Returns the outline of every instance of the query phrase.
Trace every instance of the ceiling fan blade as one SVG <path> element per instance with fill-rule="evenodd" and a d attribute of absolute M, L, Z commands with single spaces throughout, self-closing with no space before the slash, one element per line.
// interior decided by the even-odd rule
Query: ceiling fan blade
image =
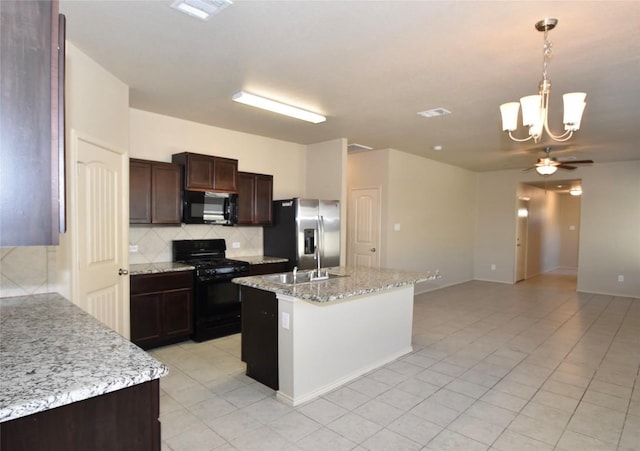
<path fill-rule="evenodd" d="M 522 170 L 523 172 L 527 172 L 532 170 L 536 168 L 536 166 L 533 166 Z"/>
<path fill-rule="evenodd" d="M 572 165 L 575 164 L 592 164 L 595 162 L 592 160 L 575 160 L 573 161 L 569 161 L 565 162 L 568 163 Z"/>
<path fill-rule="evenodd" d="M 564 164 L 558 164 L 556 167 L 560 169 L 569 170 L 573 171 L 573 170 L 577 169 L 577 167 Z"/>

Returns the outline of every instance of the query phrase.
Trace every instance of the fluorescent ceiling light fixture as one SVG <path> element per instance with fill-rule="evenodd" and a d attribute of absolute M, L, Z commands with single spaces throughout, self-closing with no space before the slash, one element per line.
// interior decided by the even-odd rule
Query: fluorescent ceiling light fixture
<path fill-rule="evenodd" d="M 203 20 L 207 20 L 212 16 L 218 14 L 223 9 L 232 4 L 232 0 L 175 0 L 171 5 L 171 7 L 189 15 Z"/>
<path fill-rule="evenodd" d="M 232 100 L 241 103 L 270 111 L 317 124 L 326 121 L 326 117 L 319 114 L 308 111 L 292 106 L 242 91 L 238 91 L 232 96 Z"/>
<path fill-rule="evenodd" d="M 355 143 L 349 143 L 347 149 L 350 152 L 358 152 L 374 150 L 372 149 L 374 148 L 366 145 Z"/>
<path fill-rule="evenodd" d="M 452 112 L 448 110 L 440 107 L 441 108 L 436 108 L 419 112 L 417 114 L 424 117 L 428 118 L 440 116 L 450 115 L 451 113 Z"/>

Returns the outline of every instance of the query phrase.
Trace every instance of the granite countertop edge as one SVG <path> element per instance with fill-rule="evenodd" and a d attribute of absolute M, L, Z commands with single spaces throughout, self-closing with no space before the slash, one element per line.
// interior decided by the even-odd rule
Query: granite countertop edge
<path fill-rule="evenodd" d="M 365 295 L 437 279 L 441 276 L 427 273 L 381 268 L 351 267 L 335 267 L 326 269 L 332 274 L 344 276 L 327 280 L 295 285 L 286 285 L 269 281 L 260 276 L 254 276 L 242 277 L 233 279 L 234 283 L 275 293 L 294 297 L 315 303 L 325 303 L 343 300 L 347 298 Z"/>
<path fill-rule="evenodd" d="M 129 273 L 131 276 L 148 274 L 157 274 L 173 272 L 186 271 L 195 270 L 195 266 L 183 263 L 173 262 L 157 262 L 153 263 L 145 263 L 129 264 Z M 288 258 L 266 256 L 261 255 L 251 256 L 229 257 L 229 259 L 246 262 L 251 265 L 287 262 Z"/>
<path fill-rule="evenodd" d="M 8 421 L 105 394 L 160 378 L 168 374 L 168 367 L 55 292 L 44 294 L 0 299 L 0 315 L 2 334 L 0 351 L 0 422 Z"/>

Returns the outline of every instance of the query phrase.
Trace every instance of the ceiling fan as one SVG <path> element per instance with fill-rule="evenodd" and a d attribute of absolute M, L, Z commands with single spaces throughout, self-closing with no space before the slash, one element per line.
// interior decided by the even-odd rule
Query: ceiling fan
<path fill-rule="evenodd" d="M 550 175 L 554 173 L 559 169 L 570 170 L 575 170 L 579 164 L 593 164 L 594 160 L 576 160 L 570 161 L 570 164 L 560 161 L 554 157 L 549 156 L 552 149 L 550 146 L 543 149 L 546 155 L 544 158 L 539 158 L 533 166 L 525 169 L 522 171 L 528 171 L 535 169 L 540 175 Z"/>

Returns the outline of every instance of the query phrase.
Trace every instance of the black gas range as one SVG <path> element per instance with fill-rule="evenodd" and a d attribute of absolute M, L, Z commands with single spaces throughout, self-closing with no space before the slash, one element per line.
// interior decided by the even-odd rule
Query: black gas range
<path fill-rule="evenodd" d="M 226 244 L 224 239 L 203 239 L 201 240 L 173 240 L 173 260 L 195 266 L 194 285 L 194 332 L 192 338 L 199 342 L 240 332 L 240 312 L 241 308 L 239 290 L 239 286 L 231 282 L 232 278 L 250 275 L 250 265 L 246 262 L 226 258 Z"/>

